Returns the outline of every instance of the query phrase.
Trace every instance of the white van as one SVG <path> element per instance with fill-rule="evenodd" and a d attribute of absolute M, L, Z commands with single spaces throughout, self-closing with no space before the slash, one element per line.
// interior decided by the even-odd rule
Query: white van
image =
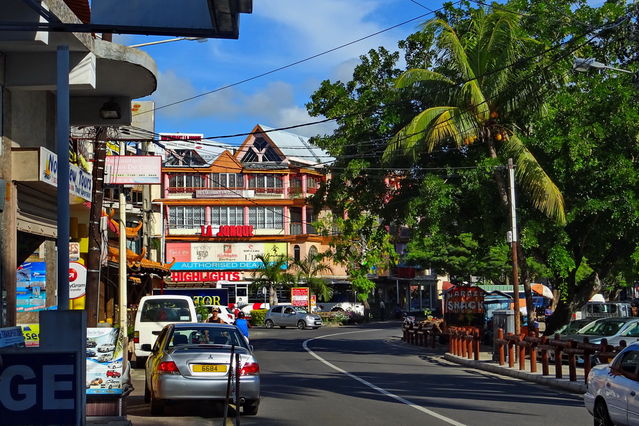
<path fill-rule="evenodd" d="M 141 349 L 143 344 L 147 344 L 154 345 L 157 335 L 152 333 L 161 331 L 164 326 L 170 323 L 183 322 L 197 322 L 198 320 L 194 304 L 192 298 L 188 296 L 174 295 L 153 295 L 151 296 L 144 296 L 140 301 L 136 315 L 134 327 L 134 346 L 137 366 L 141 366 L 142 358 L 148 357 L 150 353 Z"/>

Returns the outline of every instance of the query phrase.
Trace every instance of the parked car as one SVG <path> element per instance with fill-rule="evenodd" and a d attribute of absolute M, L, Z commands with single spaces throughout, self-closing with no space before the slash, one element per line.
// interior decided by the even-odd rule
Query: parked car
<path fill-rule="evenodd" d="M 103 344 L 98 347 L 97 351 L 102 353 L 105 352 L 111 352 L 115 350 L 115 346 L 112 344 Z"/>
<path fill-rule="evenodd" d="M 203 399 L 223 401 L 226 397 L 227 384 L 229 371 L 236 366 L 229 361 L 232 344 L 240 357 L 240 396 L 244 415 L 257 415 L 260 399 L 260 369 L 251 347 L 235 326 L 215 323 L 177 323 L 164 326 L 154 345 L 144 344 L 142 349 L 151 353 L 146 363 L 145 374 L 145 402 L 150 403 L 152 415 L 161 415 L 167 402 L 178 400 L 199 400 Z"/>
<path fill-rule="evenodd" d="M 317 312 L 353 312 L 359 315 L 364 316 L 365 312 L 364 304 L 360 303 L 346 302 L 322 302 L 317 304 Z"/>
<path fill-rule="evenodd" d="M 582 329 L 599 320 L 591 318 L 586 319 L 573 320 L 559 329 L 557 330 L 555 334 L 559 334 L 560 339 L 565 340 L 569 340 L 571 339 L 579 341 L 583 341 L 583 337 L 579 333 Z M 553 350 L 548 352 L 549 361 L 554 362 L 555 358 L 555 354 Z M 564 354 L 562 361 L 566 362 L 568 360 L 568 356 Z M 583 359 L 578 356 L 578 363 L 582 363 Z"/>
<path fill-rule="evenodd" d="M 604 302 L 590 301 L 581 307 L 581 309 L 576 314 L 576 319 L 618 317 L 626 317 L 631 315 L 631 304 L 627 302 Z"/>
<path fill-rule="evenodd" d="M 234 324 L 235 316 L 228 307 L 221 305 L 204 305 L 209 311 L 209 312 L 213 309 L 217 309 L 219 313 L 218 315 L 225 323 L 230 324 Z M 202 319 L 205 323 L 211 316 L 210 312 L 209 315 L 205 318 Z"/>
<path fill-rule="evenodd" d="M 316 329 L 322 326 L 322 318 L 318 315 L 309 313 L 303 308 L 291 305 L 278 305 L 270 309 L 265 316 L 265 324 L 267 328 L 272 328 L 277 325 L 281 328 L 288 326 L 296 327 L 300 329 L 311 328 Z"/>
<path fill-rule="evenodd" d="M 95 357 L 97 355 L 95 350 L 91 349 L 86 349 L 86 357 L 88 358 Z"/>
<path fill-rule="evenodd" d="M 112 361 L 113 355 L 113 353 L 103 353 L 98 356 L 97 359 L 98 362 L 107 362 Z"/>
<path fill-rule="evenodd" d="M 97 342 L 96 341 L 91 339 L 87 339 L 86 348 L 95 348 L 97 346 Z"/>
<path fill-rule="evenodd" d="M 587 411 L 594 416 L 594 425 L 634 425 L 639 424 L 639 401 L 636 396 L 639 392 L 639 343 L 633 343 L 620 352 L 613 360 L 611 364 L 600 365 L 593 367 L 588 376 L 588 382 L 587 391 L 584 395 L 584 401 Z"/>
<path fill-rule="evenodd" d="M 583 337 L 588 337 L 590 342 L 597 344 L 601 342 L 604 338 L 612 345 L 619 345 L 621 340 L 625 340 L 627 344 L 637 341 L 639 341 L 639 318 L 635 317 L 620 317 L 618 318 L 612 317 L 610 318 L 603 318 L 596 321 L 579 330 L 578 336 L 582 341 Z"/>

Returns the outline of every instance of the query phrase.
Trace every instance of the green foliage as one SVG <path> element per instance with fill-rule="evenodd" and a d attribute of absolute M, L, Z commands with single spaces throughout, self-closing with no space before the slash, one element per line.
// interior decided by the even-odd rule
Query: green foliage
<path fill-rule="evenodd" d="M 259 309 L 261 310 L 251 310 L 251 313 L 250 324 L 254 326 L 260 326 L 264 324 L 265 317 L 268 310 L 264 309 Z"/>
<path fill-rule="evenodd" d="M 210 313 L 210 311 L 208 307 L 206 307 L 204 303 L 200 301 L 200 302 L 195 305 L 196 314 L 197 314 L 200 319 L 201 317 L 201 321 L 206 321 Z"/>
<path fill-rule="evenodd" d="M 256 291 L 265 286 L 269 292 L 269 302 L 272 306 L 277 304 L 277 300 L 276 287 L 281 286 L 292 286 L 294 282 L 294 277 L 286 271 L 290 260 L 287 256 L 276 253 L 268 253 L 264 255 L 257 255 L 256 260 L 260 261 L 261 265 L 253 272 L 254 279 L 251 285 L 253 290 Z"/>

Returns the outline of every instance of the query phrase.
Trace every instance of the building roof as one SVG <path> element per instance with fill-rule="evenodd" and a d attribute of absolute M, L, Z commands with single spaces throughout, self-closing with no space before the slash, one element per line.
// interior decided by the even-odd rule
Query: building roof
<path fill-rule="evenodd" d="M 282 153 L 286 156 L 289 161 L 310 166 L 322 166 L 330 164 L 336 159 L 330 156 L 327 152 L 313 145 L 309 142 L 310 138 L 289 132 L 275 129 L 265 125 L 259 124 L 258 125 L 276 145 Z"/>

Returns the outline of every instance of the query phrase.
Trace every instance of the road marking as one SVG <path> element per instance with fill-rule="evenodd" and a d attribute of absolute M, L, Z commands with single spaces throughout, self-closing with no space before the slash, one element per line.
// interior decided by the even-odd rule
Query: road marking
<path fill-rule="evenodd" d="M 400 402 L 426 414 L 441 420 L 449 424 L 457 426 L 465 426 L 465 425 L 454 420 L 427 409 L 404 398 L 390 392 L 336 366 L 318 355 L 308 347 L 308 343 L 314 340 L 321 339 L 328 337 L 337 336 L 348 334 L 378 331 L 383 331 L 379 329 L 372 329 L 368 330 L 364 330 L 347 332 L 330 334 L 312 338 L 304 341 L 302 345 L 305 350 L 315 358 L 329 367 L 365 385 L 386 396 L 394 399 Z"/>

